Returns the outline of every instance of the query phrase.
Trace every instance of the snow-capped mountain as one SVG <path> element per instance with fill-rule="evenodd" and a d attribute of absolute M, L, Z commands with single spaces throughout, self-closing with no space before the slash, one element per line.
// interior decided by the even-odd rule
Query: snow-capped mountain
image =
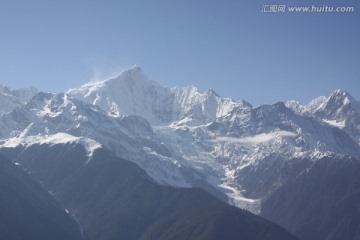
<path fill-rule="evenodd" d="M 164 144 L 181 166 L 189 166 L 207 176 L 207 181 L 216 186 L 228 195 L 236 205 L 245 207 L 255 212 L 259 211 L 258 204 L 263 195 L 255 199 L 246 199 L 241 192 L 246 190 L 241 185 L 240 176 L 244 168 L 249 166 L 255 167 L 270 157 L 283 159 L 298 158 L 307 158 L 316 159 L 331 153 L 360 157 L 359 145 L 350 134 L 328 123 L 332 118 L 321 118 L 320 113 L 323 108 L 333 102 L 333 96 L 317 98 L 304 107 L 295 101 L 255 107 L 244 101 L 236 101 L 218 96 L 212 89 L 201 94 L 195 87 L 183 87 L 167 88 L 147 78 L 139 67 L 134 67 L 116 78 L 93 84 L 87 84 L 78 89 L 72 89 L 67 93 L 76 98 L 99 106 L 111 116 L 133 114 L 142 116 L 150 122 L 156 135 L 163 140 Z M 341 102 L 346 105 L 346 101 Z M 333 95 L 340 92 L 336 91 Z"/>
<path fill-rule="evenodd" d="M 119 157 L 136 163 L 155 181 L 161 184 L 178 187 L 199 187 L 232 204 L 260 214 L 264 204 L 266 217 L 282 223 L 283 219 L 277 220 L 270 207 L 277 204 L 270 199 L 280 199 L 279 192 L 298 194 L 285 188 L 293 183 L 302 184 L 296 176 L 302 176 L 305 180 L 309 172 L 326 159 L 336 159 L 337 164 L 345 166 L 350 159 L 360 159 L 360 103 L 344 90 L 337 90 L 328 97 L 318 97 L 305 106 L 294 100 L 255 107 L 245 101 L 236 101 L 218 96 L 212 89 L 201 93 L 196 87 L 181 87 L 167 88 L 147 78 L 139 67 L 135 67 L 122 73 L 119 77 L 96 83 L 85 84 L 78 89 L 72 89 L 65 93 L 37 93 L 36 89 L 10 90 L 4 86 L 0 88 L 0 94 L 9 104 L 0 105 L 0 149 L 27 149 L 33 146 L 54 145 L 74 143 L 82 145 L 87 150 L 87 158 L 83 164 L 88 164 L 97 149 L 108 149 Z M 305 217 L 299 224 L 312 220 Z M 292 199 L 291 195 L 283 197 L 285 199 Z"/>
<path fill-rule="evenodd" d="M 328 154 L 334 153 L 359 157 L 359 147 L 349 135 L 339 129 L 320 122 L 313 118 L 304 117 L 294 114 L 281 103 L 270 106 L 262 106 L 255 108 L 240 109 L 209 124 L 200 126 L 170 126 L 154 127 L 155 131 L 171 150 L 174 156 L 180 157 L 200 171 L 219 180 L 215 183 L 228 190 L 227 193 L 237 206 L 241 206 L 258 213 L 259 201 L 268 193 L 254 194 L 253 199 L 246 199 L 241 192 L 250 190 L 243 186 L 245 180 L 241 178 L 248 169 L 255 169 L 271 161 L 298 158 L 308 158 L 316 160 Z"/>
<path fill-rule="evenodd" d="M 299 101 L 294 100 L 286 101 L 285 104 L 288 108 L 301 115 L 310 115 L 314 113 L 322 104 L 326 102 L 327 98 L 328 97 L 322 96 L 313 100 L 308 104 L 305 106 L 301 105 Z"/>
<path fill-rule="evenodd" d="M 11 111 L 17 107 L 24 105 L 38 92 L 36 88 L 32 87 L 29 87 L 16 90 L 12 90 L 9 88 L 0 84 L 0 116 L 5 113 L 7 113 Z"/>
<path fill-rule="evenodd" d="M 32 143 L 37 144 L 51 140 L 56 141 L 60 138 L 64 138 L 64 140 L 75 140 L 80 137 L 83 143 L 91 148 L 100 144 L 111 150 L 121 157 L 137 163 L 146 170 L 148 174 L 161 183 L 177 186 L 191 187 L 191 186 L 182 175 L 181 171 L 187 171 L 184 169 L 178 169 L 181 167 L 176 159 L 171 158 L 171 155 L 162 142 L 154 133 L 149 123 L 141 117 L 133 116 L 109 117 L 103 110 L 96 106 L 88 104 L 73 98 L 66 94 L 39 93 L 32 98 L 26 106 L 18 107 L 8 114 L 4 114 L 0 121 L 0 134 L 2 138 L 2 146 L 7 146 L 28 145 Z"/>
<path fill-rule="evenodd" d="M 359 144 L 360 144 L 360 103 L 344 90 L 337 90 L 313 113 L 327 123 L 335 127 L 341 128 Z"/>
<path fill-rule="evenodd" d="M 221 192 L 227 195 L 231 203 L 259 213 L 262 200 L 278 188 L 285 179 L 276 177 L 268 181 L 272 188 L 264 186 L 250 189 L 246 173 L 254 172 L 271 162 L 279 163 L 293 159 L 310 159 L 314 161 L 325 156 L 336 155 L 360 158 L 359 135 L 359 103 L 344 91 L 336 91 L 329 98 L 319 97 L 306 106 L 294 101 L 254 107 L 244 101 L 236 101 L 218 96 L 212 89 L 201 93 L 194 87 L 183 87 L 167 88 L 147 78 L 139 67 L 135 67 L 122 73 L 119 77 L 96 83 L 85 84 L 78 89 L 72 89 L 64 94 L 39 93 L 32 97 L 26 105 L 20 105 L 0 118 L 0 127 L 1 145 L 5 147 L 50 141 L 62 138 L 81 141 L 91 147 L 101 145 L 111 150 L 118 156 L 136 163 L 142 168 L 156 181 L 162 184 L 181 187 L 202 187 L 217 195 Z"/>
<path fill-rule="evenodd" d="M 111 116 L 134 115 L 142 116 L 153 125 L 167 125 L 173 123 L 191 125 L 196 125 L 208 123 L 219 117 L 226 115 L 235 108 L 250 105 L 244 101 L 239 102 L 235 102 L 230 99 L 219 97 L 213 90 L 209 90 L 203 93 L 199 92 L 196 87 L 181 87 L 167 88 L 153 81 L 146 77 L 140 68 L 136 66 L 135 67 L 122 73 L 119 77 L 96 83 L 84 85 L 78 89 L 72 89 L 68 91 L 68 94 L 82 101 L 99 106 Z"/>
<path fill-rule="evenodd" d="M 305 116 L 314 116 L 318 117 L 321 121 L 329 125 L 343 130 L 359 144 L 360 144 L 360 103 L 344 90 L 336 90 L 328 98 L 324 97 L 320 97 L 312 101 L 306 106 L 302 106 L 299 102 L 295 101 L 289 101 L 285 103 L 287 107 L 291 109 L 296 113 Z"/>

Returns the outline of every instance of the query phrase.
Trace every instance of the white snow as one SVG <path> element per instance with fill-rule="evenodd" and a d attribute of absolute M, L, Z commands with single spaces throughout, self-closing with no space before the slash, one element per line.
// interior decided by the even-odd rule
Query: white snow
<path fill-rule="evenodd" d="M 88 153 L 88 156 L 91 157 L 94 151 L 102 147 L 101 144 L 91 139 L 83 137 L 76 137 L 69 134 L 60 132 L 53 135 L 35 135 L 31 136 L 21 135 L 17 137 L 11 138 L 5 141 L 0 147 L 14 148 L 18 146 L 22 146 L 27 147 L 36 144 L 40 145 L 47 144 L 51 146 L 59 144 L 75 143 L 79 143 L 84 146 Z"/>
<path fill-rule="evenodd" d="M 11 90 L 11 89 L 0 84 L 0 116 L 6 113 L 8 113 L 15 109 L 17 107 L 23 106 L 37 93 L 37 89 L 33 87 L 23 88 L 15 90 Z"/>
<path fill-rule="evenodd" d="M 313 113 L 323 106 L 326 102 L 327 101 L 327 97 L 323 96 L 316 98 L 313 100 L 307 105 L 306 106 L 306 110 L 311 113 Z"/>
<path fill-rule="evenodd" d="M 330 125 L 335 127 L 340 128 L 340 129 L 345 127 L 345 120 L 341 121 L 333 120 L 323 119 L 324 122 Z"/>
<path fill-rule="evenodd" d="M 213 140 L 210 140 L 210 142 L 218 142 L 237 143 L 247 143 L 254 144 L 267 142 L 275 139 L 280 137 L 295 137 L 296 133 L 291 132 L 287 131 L 276 131 L 268 133 L 264 133 L 248 137 L 237 138 L 231 137 L 217 137 Z"/>
<path fill-rule="evenodd" d="M 312 100 L 311 102 L 304 106 L 298 101 L 294 100 L 286 101 L 285 104 L 288 108 L 301 115 L 312 114 L 319 109 L 326 103 L 328 97 L 322 96 Z"/>
<path fill-rule="evenodd" d="M 252 199 L 244 197 L 240 190 L 239 190 L 235 187 L 231 186 L 228 184 L 224 182 L 224 183 L 219 185 L 219 187 L 224 189 L 223 191 L 229 196 L 230 200 L 230 204 L 234 205 L 240 208 L 245 209 L 255 214 L 260 214 L 261 206 L 261 199 Z"/>
<path fill-rule="evenodd" d="M 86 84 L 78 89 L 69 89 L 68 94 L 78 99 L 88 103 L 95 104 L 112 116 L 118 117 L 124 115 L 137 115 L 143 117 L 153 125 L 158 126 L 169 125 L 173 123 L 191 126 L 208 123 L 219 117 L 227 115 L 236 107 L 247 107 L 250 105 L 243 101 L 241 102 L 235 102 L 230 99 L 219 97 L 212 89 L 202 93 L 195 87 L 180 87 L 168 88 L 157 83 L 145 76 L 139 67 L 135 67 L 126 71 L 116 78 L 107 80 L 97 83 L 92 83 Z"/>

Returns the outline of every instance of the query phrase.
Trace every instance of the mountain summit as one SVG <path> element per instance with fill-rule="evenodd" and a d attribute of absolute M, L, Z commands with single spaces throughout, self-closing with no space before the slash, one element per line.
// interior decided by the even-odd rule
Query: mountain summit
<path fill-rule="evenodd" d="M 150 80 L 145 76 L 140 68 L 137 66 L 129 70 L 125 71 L 117 77 L 112 79 L 96 83 L 84 85 L 78 89 L 72 89 L 68 91 L 68 94 L 78 99 L 91 104 L 97 105 L 112 116 L 137 115 L 145 117 L 149 121 L 160 123 L 158 122 L 168 121 L 171 116 L 170 109 L 171 103 L 168 97 L 169 94 L 166 88 L 155 82 Z M 169 109 L 163 107 L 165 104 Z"/>
<path fill-rule="evenodd" d="M 222 98 L 216 94 L 213 90 L 209 90 L 203 93 L 199 92 L 196 87 L 183 87 L 167 88 L 151 80 L 144 75 L 140 67 L 136 66 L 129 70 L 125 71 L 116 78 L 96 83 L 92 83 L 84 85 L 78 89 L 72 89 L 68 91 L 68 94 L 80 100 L 99 106 L 111 116 L 138 115 L 146 119 L 151 123 L 155 125 L 167 125 L 175 122 L 191 124 L 203 124 L 211 122 L 217 117 L 222 116 L 230 111 L 236 106 L 244 104 L 244 102 L 234 102 L 229 99 Z"/>
<path fill-rule="evenodd" d="M 356 113 L 360 113 L 360 103 L 355 100 L 351 95 L 344 90 L 336 90 L 336 91 L 331 94 L 331 95 L 322 105 L 316 112 L 320 115 L 329 119 L 336 120 L 344 120 L 351 115 L 355 115 Z"/>

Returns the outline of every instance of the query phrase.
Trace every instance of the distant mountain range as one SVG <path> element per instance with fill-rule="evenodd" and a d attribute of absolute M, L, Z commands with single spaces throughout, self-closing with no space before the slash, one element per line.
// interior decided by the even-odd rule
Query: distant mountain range
<path fill-rule="evenodd" d="M 237 101 L 221 97 L 212 90 L 201 92 L 194 87 L 167 88 L 147 78 L 138 66 L 122 73 L 119 77 L 69 90 L 65 93 L 42 93 L 31 87 L 15 91 L 0 86 L 0 152 L 30 170 L 33 177 L 44 184 L 45 189 L 54 193 L 54 197 L 78 219 L 93 239 L 113 239 L 102 235 L 106 229 L 109 235 L 118 226 L 127 222 L 115 213 L 110 214 L 111 209 L 127 216 L 137 216 L 125 206 L 134 202 L 133 208 L 141 215 L 139 208 L 155 207 L 136 200 L 142 193 L 147 201 L 165 201 L 162 197 L 174 199 L 173 204 L 180 208 L 170 210 L 166 205 L 143 216 L 144 223 L 134 218 L 138 230 L 133 233 L 117 230 L 111 236 L 127 236 L 131 239 L 176 239 L 167 237 L 176 232 L 191 235 L 175 235 L 181 238 L 200 239 L 200 234 L 193 238 L 188 229 L 179 222 L 183 204 L 196 209 L 197 200 L 190 196 L 199 194 L 201 202 L 215 204 L 222 214 L 230 214 L 224 219 L 218 218 L 220 213 L 210 211 L 211 207 L 205 204 L 203 209 L 219 228 L 211 227 L 205 239 L 220 233 L 236 231 L 243 223 L 225 224 L 228 229 L 222 228 L 227 219 L 248 217 L 268 226 L 272 236 L 286 234 L 281 230 L 235 208 L 224 205 L 221 200 L 239 208 L 243 208 L 278 223 L 302 239 L 358 239 L 360 232 L 359 170 L 360 146 L 360 103 L 344 90 L 337 90 L 328 97 L 319 97 L 305 106 L 294 100 L 255 107 L 245 101 Z M 130 179 L 134 176 L 139 182 L 136 189 L 131 189 Z M 170 222 L 171 230 L 165 234 L 160 229 Z M 107 225 L 102 227 L 97 220 L 105 218 Z M 198 226 L 205 220 L 200 217 L 194 220 Z M 161 216 L 161 220 L 155 224 L 154 215 Z M 175 211 L 173 216 L 165 215 L 167 211 Z M 115 202 L 124 202 L 123 206 L 118 208 Z M 87 214 L 89 209 L 97 209 L 95 213 Z M 216 200 L 199 188 L 220 199 Z M 108 224 L 110 220 L 115 222 L 113 228 Z M 129 169 L 133 174 L 124 172 L 123 168 Z M 74 147 L 79 150 L 68 155 Z M 176 192 L 173 187 L 182 189 Z M 112 185 L 119 181 L 118 187 Z M 136 163 L 131 164 L 121 159 Z M 110 211 L 106 215 L 104 209 Z"/>

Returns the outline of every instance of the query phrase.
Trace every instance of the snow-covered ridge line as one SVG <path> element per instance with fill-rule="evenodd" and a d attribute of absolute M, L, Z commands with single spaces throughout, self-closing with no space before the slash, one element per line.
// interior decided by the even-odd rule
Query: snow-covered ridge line
<path fill-rule="evenodd" d="M 252 106 L 244 101 L 237 102 L 227 98 L 220 97 L 212 90 L 201 92 L 195 87 L 178 87 L 168 88 L 148 78 L 139 67 L 135 67 L 124 72 L 116 78 L 94 83 L 87 83 L 77 89 L 70 89 L 67 93 L 75 98 L 100 107 L 111 116 L 134 115 L 138 115 L 144 118 L 154 126 L 160 126 L 174 124 L 193 126 L 209 123 L 219 117 L 226 115 L 236 108 L 243 107 L 248 107 Z"/>
<path fill-rule="evenodd" d="M 20 89 L 13 90 L 8 87 L 4 86 L 0 84 L 0 116 L 6 113 L 10 112 L 17 107 L 19 107 L 25 105 L 32 97 L 38 93 L 37 89 L 33 87 L 20 88 Z"/>
<path fill-rule="evenodd" d="M 1 147 L 14 148 L 20 146 L 26 147 L 37 144 L 39 145 L 46 144 L 51 146 L 61 144 L 69 144 L 73 143 L 80 144 L 85 148 L 88 154 L 88 157 L 91 157 L 95 150 L 102 148 L 101 144 L 89 138 L 81 137 L 76 137 L 72 135 L 62 132 L 60 132 L 53 135 L 41 135 L 41 134 L 33 136 L 20 136 L 8 139 L 5 143 L 0 146 Z"/>

